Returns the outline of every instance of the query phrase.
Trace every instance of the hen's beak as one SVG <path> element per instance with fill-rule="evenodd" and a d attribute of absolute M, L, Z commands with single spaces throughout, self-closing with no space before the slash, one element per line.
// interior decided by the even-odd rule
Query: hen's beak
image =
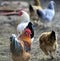
<path fill-rule="evenodd" d="M 19 11 L 18 14 L 18 16 L 21 16 L 23 14 L 22 11 Z"/>

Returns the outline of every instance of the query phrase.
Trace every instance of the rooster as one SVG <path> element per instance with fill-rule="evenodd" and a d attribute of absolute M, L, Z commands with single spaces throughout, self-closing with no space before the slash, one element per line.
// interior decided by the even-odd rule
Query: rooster
<path fill-rule="evenodd" d="M 30 57 L 30 53 L 29 53 L 31 49 L 31 35 L 30 37 L 31 32 L 30 29 L 26 28 L 23 32 L 19 37 L 15 37 L 17 36 L 14 34 L 12 34 L 11 38 L 10 36 L 10 40 L 11 44 L 10 42 L 10 48 L 12 55 L 12 57 L 13 61 L 29 61 Z"/>
<path fill-rule="evenodd" d="M 33 42 L 34 38 L 34 28 L 32 22 L 27 23 L 26 21 L 26 23 L 22 23 L 18 24 L 17 29 L 18 36 L 21 35 L 25 28 L 29 28 L 31 31 L 31 39 Z"/>
<path fill-rule="evenodd" d="M 42 10 L 37 9 L 37 13 L 38 17 L 42 19 L 41 21 L 44 22 L 51 22 L 53 20 L 55 13 L 55 8 L 54 10 L 55 2 L 54 1 L 50 1 L 47 8 Z"/>
<path fill-rule="evenodd" d="M 37 9 L 42 10 L 42 8 L 40 4 L 40 1 L 39 0 L 34 0 L 34 4 L 32 5 L 31 4 L 29 5 L 29 12 L 30 12 L 30 16 L 32 20 L 34 20 L 35 22 L 39 20 L 38 16 L 37 15 L 36 11 Z M 37 20 L 35 21 L 35 20 Z"/>
<path fill-rule="evenodd" d="M 44 55 L 49 55 L 52 59 L 55 58 L 56 54 L 55 56 L 58 45 L 56 36 L 55 31 L 51 31 L 53 32 L 45 32 L 40 35 L 39 41 L 40 45 L 39 46 L 44 53 L 46 54 Z"/>

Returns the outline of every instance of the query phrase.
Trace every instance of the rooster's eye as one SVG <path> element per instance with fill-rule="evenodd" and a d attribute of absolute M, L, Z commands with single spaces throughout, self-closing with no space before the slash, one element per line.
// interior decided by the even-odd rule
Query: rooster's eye
<path fill-rule="evenodd" d="M 29 33 L 25 32 L 26 35 Z"/>

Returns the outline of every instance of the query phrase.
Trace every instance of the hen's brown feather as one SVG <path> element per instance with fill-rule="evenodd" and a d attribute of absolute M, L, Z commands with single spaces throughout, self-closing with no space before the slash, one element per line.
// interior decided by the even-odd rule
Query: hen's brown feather
<path fill-rule="evenodd" d="M 57 39 L 54 39 L 50 37 L 51 36 L 51 32 L 45 32 L 40 35 L 39 42 L 41 44 L 39 46 L 40 46 L 40 48 L 42 49 L 43 52 L 47 55 L 49 55 L 54 58 L 56 53 L 57 45 L 59 44 L 57 43 Z M 54 53 L 53 55 L 52 53 Z M 54 37 L 54 36 L 53 36 Z M 56 37 L 55 38 L 56 38 Z M 51 54 L 51 55 L 50 54 Z"/>
<path fill-rule="evenodd" d="M 29 5 L 30 17 L 32 20 L 32 21 L 36 22 L 37 24 L 38 22 L 35 21 L 38 21 L 39 19 L 39 17 L 37 15 L 37 11 L 36 13 L 37 9 L 42 10 L 42 8 L 39 0 L 34 0 L 34 3 L 31 5 Z"/>

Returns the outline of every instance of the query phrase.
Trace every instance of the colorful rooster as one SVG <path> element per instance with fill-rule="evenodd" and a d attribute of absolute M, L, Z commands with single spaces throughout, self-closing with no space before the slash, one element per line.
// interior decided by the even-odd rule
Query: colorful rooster
<path fill-rule="evenodd" d="M 45 32 L 40 35 L 39 41 L 40 45 L 39 46 L 43 52 L 47 55 L 49 55 L 52 59 L 55 58 L 56 54 L 57 46 L 58 48 L 57 38 L 55 32 L 56 31 L 51 31 L 53 32 Z"/>
<path fill-rule="evenodd" d="M 18 34 L 21 35 L 25 28 L 29 28 L 31 32 L 31 39 L 33 42 L 34 38 L 34 28 L 32 23 L 31 22 L 27 23 L 26 21 L 26 23 L 22 23 L 18 24 L 17 29 Z"/>
<path fill-rule="evenodd" d="M 12 55 L 12 57 L 13 61 L 29 61 L 30 57 L 30 53 L 29 52 L 31 49 L 31 35 L 30 37 L 31 32 L 30 29 L 26 28 L 23 32 L 19 37 L 15 37 L 17 36 L 14 34 L 12 34 L 11 38 L 10 36 L 10 40 L 11 44 L 10 42 L 10 48 Z"/>
<path fill-rule="evenodd" d="M 37 9 L 37 13 L 38 17 L 42 19 L 41 21 L 44 22 L 51 22 L 54 17 L 55 13 L 55 8 L 54 10 L 55 2 L 54 1 L 50 1 L 47 8 L 42 10 Z"/>

